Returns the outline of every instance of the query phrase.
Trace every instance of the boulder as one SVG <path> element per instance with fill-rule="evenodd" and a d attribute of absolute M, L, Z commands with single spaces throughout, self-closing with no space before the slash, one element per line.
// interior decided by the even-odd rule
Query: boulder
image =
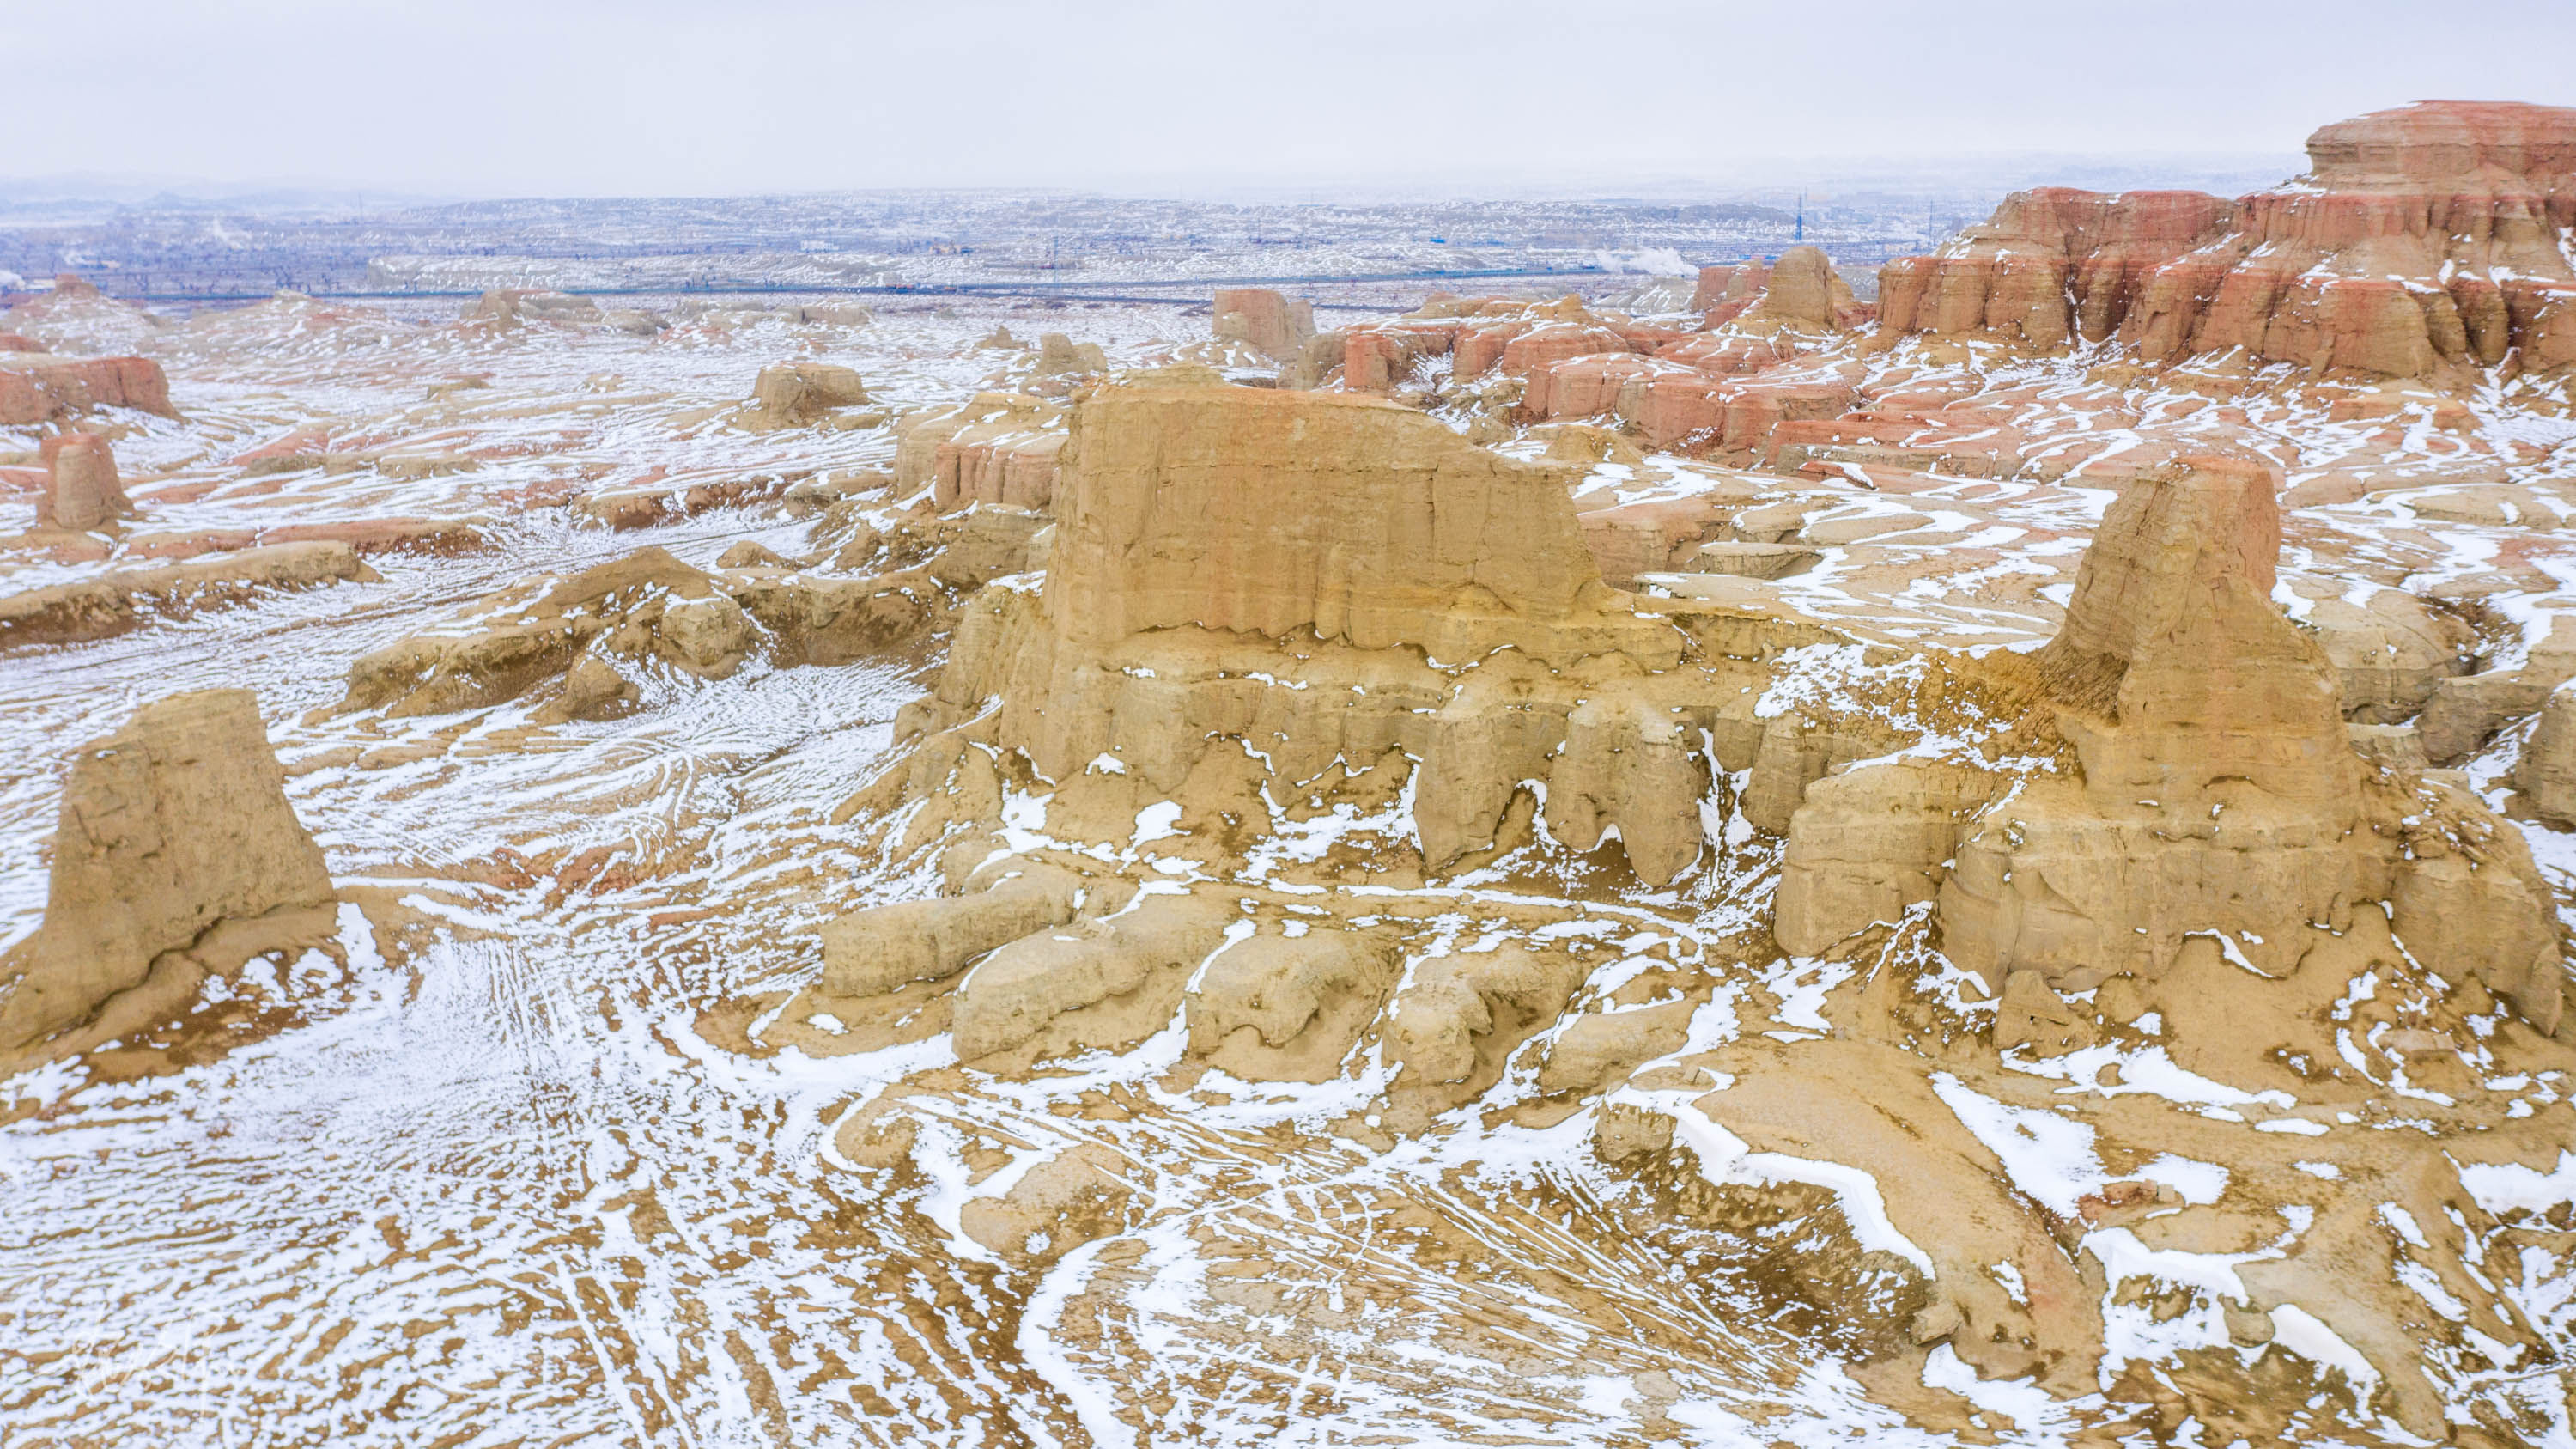
<path fill-rule="evenodd" d="M 1324 1081 L 1335 1077 L 1361 1033 L 1377 1019 L 1400 967 L 1393 951 L 1364 931 L 1298 924 L 1298 935 L 1263 932 L 1229 942 L 1211 957 L 1187 992 L 1186 1016 L 1190 1054 L 1245 1080 Z"/>
<path fill-rule="evenodd" d="M 970 1063 L 1003 1054 L 1023 1059 L 1131 1047 L 1170 1025 L 1190 975 L 1222 941 L 1232 903 L 1185 893 L 1147 892 L 1122 913 L 1078 925 L 1034 932 L 995 949 L 960 985 L 953 1002 L 952 1031 L 958 1057 Z"/>

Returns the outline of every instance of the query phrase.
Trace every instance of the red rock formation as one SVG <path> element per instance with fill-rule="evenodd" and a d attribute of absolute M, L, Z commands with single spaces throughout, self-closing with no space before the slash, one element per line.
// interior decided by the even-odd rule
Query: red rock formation
<path fill-rule="evenodd" d="M 1717 326 L 1731 320 L 1752 306 L 1768 282 L 1769 266 L 1758 259 L 1739 264 L 1701 267 L 1698 284 L 1690 309 L 1707 313 L 1707 326 Z"/>
<path fill-rule="evenodd" d="M 1237 340 L 1276 360 L 1291 357 L 1315 332 L 1311 302 L 1291 300 L 1274 290 L 1254 288 L 1216 289 L 1212 301 L 1212 331 L 1217 338 Z"/>
<path fill-rule="evenodd" d="M 2526 371 L 2576 365 L 2576 271 L 2564 243 L 2576 219 L 2576 109 L 2508 103 L 2428 102 L 2326 125 L 2309 138 L 2310 174 L 2232 204 L 2186 191 L 2105 196 L 2056 188 L 2019 194 L 1939 255 L 1892 261 L 1880 274 L 1884 332 L 1990 336 L 2040 349 L 2116 337 L 2153 363 L 2237 349 L 2256 360 L 2397 376 L 2423 376 L 2451 363 L 2494 366 L 2513 356 Z"/>
<path fill-rule="evenodd" d="M 130 407 L 164 416 L 176 416 L 169 401 L 167 379 L 159 363 L 139 357 L 81 359 L 58 357 L 43 352 L 0 351 L 0 425 L 25 426 L 44 422 L 61 415 L 104 406 Z"/>
<path fill-rule="evenodd" d="M 2098 342 L 2116 329 L 2143 274 L 2224 233 L 2234 208 L 2222 199 L 2187 190 L 2106 195 L 2066 188 L 2044 188 L 2009 196 L 1991 220 L 1934 256 L 1897 259 L 1882 269 L 1878 316 L 1884 331 L 1995 335 L 2036 348 L 2062 347 L 2077 337 Z"/>
<path fill-rule="evenodd" d="M 1461 330 L 1456 321 L 1419 321 L 1399 319 L 1378 326 L 1350 329 L 1345 341 L 1344 386 L 1356 391 L 1386 391 L 1404 378 L 1421 358 L 1450 354 Z"/>

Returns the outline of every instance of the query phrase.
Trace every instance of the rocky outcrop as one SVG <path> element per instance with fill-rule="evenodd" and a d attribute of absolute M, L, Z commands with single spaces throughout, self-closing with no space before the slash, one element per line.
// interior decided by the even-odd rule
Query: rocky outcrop
<path fill-rule="evenodd" d="M 1304 632 L 1366 650 L 1416 642 L 1445 657 L 1467 657 L 1471 643 L 1518 637 L 1547 652 L 1594 651 L 1638 625 L 1604 612 L 1609 598 L 1572 535 L 1572 516 L 1559 476 L 1470 446 L 1418 414 L 1360 398 L 1299 396 L 1226 388 L 1134 386 L 1104 390 L 1079 410 L 1065 461 L 1083 482 L 1062 500 L 1046 602 L 1068 642 L 1097 649 L 1151 629 L 1187 627 L 1279 637 Z"/>
<path fill-rule="evenodd" d="M 751 403 L 739 414 L 743 425 L 756 432 L 822 426 L 871 426 L 883 420 L 883 413 L 845 416 L 844 410 L 864 407 L 871 400 L 860 373 L 848 367 L 814 362 L 779 363 L 762 369 L 756 379 Z"/>
<path fill-rule="evenodd" d="M 1743 329 L 1819 333 L 1846 329 L 1871 315 L 1832 267 L 1825 251 L 1813 246 L 1797 246 L 1780 255 L 1770 268 L 1760 293 L 1737 319 Z"/>
<path fill-rule="evenodd" d="M 2019 194 L 1936 256 L 1896 260 L 1882 270 L 1881 317 L 1888 334 L 1983 335 L 2042 350 L 2114 337 L 2151 363 L 2239 349 L 2252 359 L 2355 374 L 2412 377 L 2455 366 L 2496 366 L 2512 356 L 2525 371 L 2553 371 L 2576 362 L 2576 271 L 2563 242 L 2576 218 L 2569 157 L 2576 154 L 2576 109 L 2504 103 L 2427 102 L 2327 125 L 2309 137 L 2310 174 L 2232 203 L 2194 193 L 2097 194 L 2054 189 Z"/>
<path fill-rule="evenodd" d="M 1998 990 L 2025 971 L 2059 989 L 2085 991 L 2109 976 L 2159 977 L 2195 937 L 2212 938 L 2259 975 L 2283 976 L 2361 903 L 2388 901 L 2399 938 L 2420 942 L 2429 964 L 2474 974 L 2545 1032 L 2558 1023 L 2562 977 L 2548 891 L 2513 835 L 2467 795 L 2361 769 L 2342 715 L 2339 674 L 2314 639 L 2289 623 L 2271 601 L 2280 533 L 2273 475 L 2264 463 L 2202 456 L 2124 490 L 2083 559 L 2062 631 L 2034 660 L 2049 733 L 2064 741 L 2061 767 L 2013 776 L 1964 757 L 1867 765 L 1813 790 L 1792 820 L 1775 930 L 1785 949 L 1805 953 L 1934 898 L 1945 952 Z"/>
<path fill-rule="evenodd" d="M 183 618 L 207 611 L 251 603 L 273 592 L 378 578 L 354 549 L 344 542 L 282 542 L 165 566 L 115 569 L 84 579 L 0 597 L 0 647 L 73 643 L 115 637 L 159 618 Z"/>
<path fill-rule="evenodd" d="M 37 508 L 37 529 L 97 530 L 119 519 L 133 516 L 137 510 L 123 489 L 111 447 L 105 438 L 88 432 L 51 435 L 42 444 L 41 455 L 46 468 L 46 486 Z"/>
<path fill-rule="evenodd" d="M 2533 732 L 2518 756 L 2511 782 L 2534 812 L 2554 824 L 2576 828 L 2576 686 L 2563 684 L 2548 694 Z"/>
<path fill-rule="evenodd" d="M 544 289 L 506 288 L 487 291 L 463 311 L 462 320 L 506 327 L 531 322 L 571 325 L 596 324 L 608 319 L 593 298 Z"/>
<path fill-rule="evenodd" d="M 1042 378 L 1074 378 L 1100 375 L 1108 370 L 1107 354 L 1098 343 L 1076 342 L 1066 333 L 1052 332 L 1041 335 L 1036 373 Z"/>
<path fill-rule="evenodd" d="M 1045 510 L 1054 497 L 1068 414 L 1062 405 L 1025 394 L 985 392 L 958 406 L 910 415 L 897 423 L 896 496 L 907 499 L 927 490 L 935 506 L 944 510 L 985 503 Z"/>
<path fill-rule="evenodd" d="M 1144 381 L 1102 388 L 1076 410 L 1044 591 L 990 589 L 968 609 L 934 697 L 906 713 L 908 729 L 988 716 L 989 741 L 1044 780 L 1070 785 L 1106 759 L 1122 783 L 1082 788 L 1175 791 L 1191 810 L 1193 776 L 1244 761 L 1275 799 L 1391 757 L 1410 794 L 1405 831 L 1431 870 L 1493 843 L 1526 780 L 1547 782 L 1546 829 L 1567 848 L 1586 852 L 1615 839 L 1633 870 L 1656 883 L 1676 877 L 1702 855 L 1698 807 L 1712 777 L 1703 717 L 1743 693 L 1684 657 L 1690 641 L 1668 622 L 1635 614 L 1599 580 L 1558 474 L 1472 447 L 1430 418 L 1370 398 Z M 1228 807 L 1238 837 L 1255 840 L 1285 826 L 1264 809 L 1246 817 Z"/>
<path fill-rule="evenodd" d="M 946 615 L 939 582 L 922 569 L 860 577 L 824 577 L 757 568 L 735 572 L 698 570 L 656 546 L 562 578 L 543 578 L 477 602 L 458 624 L 410 636 L 363 655 L 350 666 L 343 709 L 380 709 L 397 718 L 485 708 L 537 695 L 534 717 L 541 723 L 617 718 L 687 680 L 727 679 L 755 656 L 780 665 L 839 664 L 908 647 Z"/>
<path fill-rule="evenodd" d="M 173 696 L 143 707 L 123 728 L 78 749 L 63 788 L 42 926 L 7 963 L 8 991 L 0 1000 L 0 1063 L 83 1048 L 130 1018 L 164 1014 L 193 993 L 198 967 L 177 959 L 226 922 L 310 929 L 311 922 L 277 919 L 331 905 L 335 894 L 323 857 L 285 799 L 283 777 L 249 690 L 217 690 Z"/>
<path fill-rule="evenodd" d="M 2147 273 L 2224 234 L 2236 211 L 2222 199 L 2195 192 L 2159 191 L 2108 195 L 2065 188 L 2042 188 L 2008 197 L 1988 223 L 1971 229 L 1935 256 L 1897 259 L 1882 268 L 1878 314 L 1883 333 L 1991 336 L 2041 350 L 2108 338 L 2122 325 Z"/>
<path fill-rule="evenodd" d="M 1212 301 L 1212 335 L 1220 341 L 1236 341 L 1271 359 L 1284 362 L 1299 355 L 1307 341 L 1316 335 L 1311 302 L 1288 299 L 1275 290 L 1255 288 L 1216 289 Z"/>
<path fill-rule="evenodd" d="M 42 352 L 0 351 L 0 426 L 28 426 L 105 407 L 129 408 L 166 417 L 177 416 L 169 399 L 167 379 L 159 362 L 140 357 L 70 358 Z"/>

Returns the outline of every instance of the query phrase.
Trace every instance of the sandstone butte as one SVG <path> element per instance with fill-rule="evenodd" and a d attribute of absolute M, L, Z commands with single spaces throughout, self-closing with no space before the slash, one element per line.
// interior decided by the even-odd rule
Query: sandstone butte
<path fill-rule="evenodd" d="M 286 802 L 282 776 L 249 690 L 214 690 L 174 695 L 144 706 L 124 727 L 75 750 L 62 797 L 42 926 L 0 969 L 13 988 L 0 1002 L 0 1063 L 13 1068 L 97 1046 L 183 1010 L 209 975 L 234 972 L 263 952 L 320 944 L 334 934 L 334 889 L 319 849 Z"/>

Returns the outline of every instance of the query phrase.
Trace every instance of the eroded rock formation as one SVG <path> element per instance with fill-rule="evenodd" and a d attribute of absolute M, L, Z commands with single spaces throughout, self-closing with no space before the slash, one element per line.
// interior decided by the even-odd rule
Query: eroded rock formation
<path fill-rule="evenodd" d="M 1216 289 L 1212 303 L 1212 334 L 1220 341 L 1236 341 L 1277 362 L 1297 356 L 1306 343 L 1316 335 L 1311 302 L 1289 299 L 1274 290 L 1255 288 Z"/>
<path fill-rule="evenodd" d="M 164 416 L 174 416 L 166 377 L 160 363 L 141 357 L 73 358 L 36 351 L 0 351 L 0 426 L 27 426 L 104 407 L 123 407 Z"/>
<path fill-rule="evenodd" d="M 2397 377 L 2423 376 L 2447 365 L 2495 366 L 2512 354 L 2529 371 L 2552 371 L 2576 361 L 2576 269 L 2557 241 L 2576 213 L 2576 109 L 2505 103 L 2427 102 L 2326 125 L 2309 137 L 2310 174 L 2232 203 L 2192 192 L 2097 194 L 2055 189 L 2020 194 L 1937 256 L 1893 261 L 1882 272 L 1881 314 L 1888 331 L 1996 337 L 2039 349 L 2115 337 L 2151 363 L 2238 350 L 2255 360 Z"/>
<path fill-rule="evenodd" d="M 134 505 L 124 492 L 111 447 L 105 438 L 90 433 L 68 433 L 48 437 L 41 447 L 47 475 L 45 489 L 37 509 L 37 528 L 92 531 L 135 513 Z"/>
<path fill-rule="evenodd" d="M 0 997 L 0 1060 L 15 1064 L 85 1048 L 168 1014 L 189 999 L 207 971 L 237 967 L 251 955 L 328 931 L 334 890 L 320 850 L 293 814 L 251 692 L 218 690 L 172 696 L 143 707 L 124 727 L 77 750 L 62 792 L 43 925 L 7 965 L 7 994 Z"/>
<path fill-rule="evenodd" d="M 882 415 L 843 416 L 843 410 L 861 408 L 871 400 L 859 372 L 844 366 L 812 362 L 781 363 L 762 369 L 756 378 L 752 401 L 741 415 L 744 426 L 760 431 L 832 425 L 839 426 L 871 425 L 882 420 Z"/>
<path fill-rule="evenodd" d="M 2269 469 L 2252 461 L 2202 457 L 2124 491 L 2084 559 L 2062 632 L 2034 659 L 2049 729 L 2067 743 L 2062 766 L 2019 775 L 1934 758 L 1864 766 L 1813 793 L 1791 826 L 1776 928 L 1786 949 L 1808 954 L 1937 894 L 1944 952 L 2000 989 L 2020 971 L 2079 992 L 2117 975 L 2157 977 L 2194 937 L 2209 938 L 2260 974 L 2283 976 L 2362 905 L 2387 902 L 2399 937 L 2425 937 L 2427 956 L 2476 975 L 2545 1032 L 2559 1022 L 2563 974 L 2547 888 L 2511 832 L 2468 796 L 2365 770 L 2352 751 L 2332 662 L 2270 602 L 2280 527 Z"/>

